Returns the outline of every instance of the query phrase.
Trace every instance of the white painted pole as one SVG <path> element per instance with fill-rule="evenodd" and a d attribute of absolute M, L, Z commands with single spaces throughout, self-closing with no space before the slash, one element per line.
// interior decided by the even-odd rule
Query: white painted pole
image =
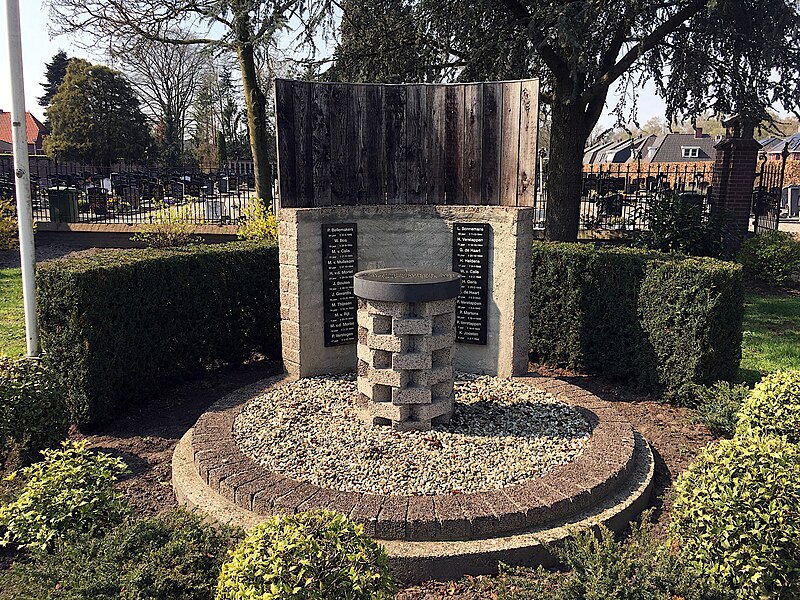
<path fill-rule="evenodd" d="M 11 116 L 14 165 L 15 170 L 18 225 L 19 233 L 24 312 L 27 348 L 27 356 L 34 357 L 39 356 L 39 339 L 35 292 L 35 257 L 27 135 L 20 25 L 19 4 L 18 0 L 6 0 L 7 32 L 12 98 Z"/>

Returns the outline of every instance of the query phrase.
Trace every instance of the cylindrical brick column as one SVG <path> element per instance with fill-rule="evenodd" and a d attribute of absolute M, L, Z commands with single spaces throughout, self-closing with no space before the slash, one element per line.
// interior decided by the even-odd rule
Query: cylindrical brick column
<path fill-rule="evenodd" d="M 358 299 L 358 364 L 357 383 L 365 421 L 373 425 L 389 425 L 398 430 L 429 430 L 432 424 L 449 421 L 453 408 L 453 379 L 452 354 L 454 341 L 455 299 L 460 291 L 460 276 L 454 272 L 414 269 L 380 269 L 360 272 L 354 276 L 354 292 Z"/>

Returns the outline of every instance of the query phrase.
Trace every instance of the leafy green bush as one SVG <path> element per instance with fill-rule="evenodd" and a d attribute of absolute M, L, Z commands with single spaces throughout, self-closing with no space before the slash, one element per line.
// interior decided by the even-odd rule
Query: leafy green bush
<path fill-rule="evenodd" d="M 228 551 L 241 537 L 241 531 L 227 526 L 212 526 L 205 523 L 200 515 L 181 509 L 175 509 L 163 515 L 125 522 L 102 537 L 82 536 L 56 546 L 54 552 L 35 552 L 29 562 L 17 562 L 0 576 L 0 600 L 22 597 L 64 600 L 80 600 L 89 598 L 98 600 L 158 598 L 169 599 L 211 600 L 215 594 L 217 578 Z"/>
<path fill-rule="evenodd" d="M 128 470 L 123 460 L 101 453 L 87 451 L 85 441 L 77 442 L 63 442 L 61 450 L 43 450 L 44 460 L 21 470 L 21 475 L 26 482 L 18 498 L 13 502 L 0 508 L 0 530 L 3 534 L 0 545 L 15 543 L 22 547 L 48 549 L 58 540 L 85 533 L 91 535 L 102 533 L 109 526 L 119 522 L 128 514 L 128 507 L 121 493 L 114 488 L 114 481 Z"/>
<path fill-rule="evenodd" d="M 705 425 L 716 434 L 731 437 L 735 434 L 739 411 L 742 404 L 751 392 L 750 388 L 742 384 L 732 384 L 720 381 L 710 386 L 694 386 L 691 396 L 690 406 L 696 410 L 696 420 Z"/>
<path fill-rule="evenodd" d="M 741 273 L 737 265 L 710 259 L 686 258 L 627 248 L 545 242 L 534 244 L 531 295 L 531 353 L 534 360 L 572 369 L 597 373 L 612 379 L 634 383 L 647 391 L 673 394 L 688 384 L 711 384 L 719 380 L 731 380 L 736 376 L 741 355 L 743 304 Z"/>
<path fill-rule="evenodd" d="M 644 219 L 648 226 L 648 230 L 643 232 L 637 240 L 638 244 L 646 248 L 663 252 L 680 252 L 688 255 L 714 257 L 720 256 L 724 250 L 725 234 L 724 221 L 705 213 L 703 205 L 698 196 L 688 195 L 672 190 L 655 194 L 645 210 Z"/>
<path fill-rule="evenodd" d="M 278 229 L 277 220 L 270 208 L 265 205 L 263 199 L 255 198 L 249 201 L 243 212 L 241 220 L 238 227 L 237 235 L 240 240 L 265 240 L 277 242 L 278 236 Z"/>
<path fill-rule="evenodd" d="M 196 227 L 192 220 L 192 203 L 182 206 L 164 206 L 150 215 L 150 222 L 141 225 L 138 231 L 131 237 L 132 241 L 142 242 L 151 248 L 166 248 L 202 242 L 202 238 L 195 234 Z"/>
<path fill-rule="evenodd" d="M 352 523 L 335 513 L 318 511 L 285 516 L 276 516 L 253 529 L 231 555 L 230 561 L 224 564 L 219 577 L 218 600 L 273 599 L 307 599 L 326 600 L 330 598 L 353 599 L 392 598 L 395 588 L 385 552 L 374 540 L 364 536 L 362 526 Z"/>
<path fill-rule="evenodd" d="M 737 259 L 743 266 L 748 275 L 775 285 L 786 285 L 792 283 L 800 274 L 800 240 L 791 233 L 782 231 L 770 231 L 757 234 L 744 242 Z"/>
<path fill-rule="evenodd" d="M 652 527 L 648 522 L 649 512 L 642 516 L 642 525 L 633 524 L 631 534 L 624 542 L 615 541 L 613 532 L 601 525 L 597 534 L 591 530 L 578 533 L 562 544 L 550 547 L 550 552 L 568 568 L 568 573 L 554 573 L 541 568 L 535 569 L 501 567 L 497 582 L 496 596 L 502 598 L 569 600 L 638 600 L 642 599 L 667 600 L 681 598 L 685 600 L 722 599 L 726 594 L 708 588 L 675 552 L 654 537 Z"/>
<path fill-rule="evenodd" d="M 5 250 L 19 247 L 18 226 L 15 204 L 12 199 L 0 198 L 0 250 Z"/>
<path fill-rule="evenodd" d="M 743 433 L 752 432 L 763 435 L 772 435 L 785 436 L 790 443 L 800 444 L 800 370 L 789 370 L 765 376 L 755 387 L 752 393 L 743 404 L 739 416 L 738 432 Z"/>
<path fill-rule="evenodd" d="M 258 353 L 276 358 L 280 353 L 278 259 L 276 245 L 262 242 L 235 242 L 226 244 L 165 249 L 149 249 L 106 252 L 87 257 L 49 262 L 37 269 L 37 287 L 45 361 L 57 375 L 75 422 L 97 422 L 109 419 L 118 408 L 160 392 L 165 386 L 196 376 L 220 365 L 241 363 Z"/>
<path fill-rule="evenodd" d="M 768 436 L 743 436 L 709 446 L 677 480 L 670 529 L 687 561 L 718 588 L 734 590 L 738 598 L 793 598 L 800 594 L 800 467 L 800 449 L 780 438 Z"/>
<path fill-rule="evenodd" d="M 11 455 L 21 463 L 28 463 L 43 449 L 56 445 L 66 437 L 69 425 L 69 416 L 61 391 L 56 384 L 54 379 L 38 360 L 0 356 L 0 467 L 7 461 L 12 464 Z"/>

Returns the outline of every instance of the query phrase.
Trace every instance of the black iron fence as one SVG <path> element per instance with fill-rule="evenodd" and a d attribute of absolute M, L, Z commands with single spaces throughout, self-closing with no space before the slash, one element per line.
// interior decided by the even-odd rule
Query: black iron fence
<path fill-rule="evenodd" d="M 233 163 L 224 169 L 210 170 L 191 165 L 167 168 L 133 163 L 120 163 L 107 167 L 69 162 L 58 162 L 42 157 L 30 157 L 33 213 L 35 220 L 75 223 L 138 224 L 173 218 L 177 215 L 196 224 L 236 224 L 248 202 L 255 197 L 254 177 L 251 164 L 243 162 Z M 15 187 L 12 157 L 5 155 L 0 157 L 0 197 L 15 198 Z"/>
<path fill-rule="evenodd" d="M 621 234 L 630 233 L 647 229 L 647 212 L 653 201 L 660 195 L 667 193 L 677 193 L 692 202 L 700 204 L 707 213 L 710 209 L 711 188 L 713 177 L 713 163 L 659 164 L 616 163 L 590 166 L 584 170 L 580 212 L 580 229 L 590 232 L 614 231 Z M 535 217 L 535 227 L 544 228 L 546 211 L 547 194 L 546 187 L 537 194 Z"/>
<path fill-rule="evenodd" d="M 786 156 L 779 160 L 768 160 L 764 156 L 757 169 L 754 185 L 752 210 L 754 216 L 753 223 L 755 232 L 774 231 L 778 229 L 780 218 L 786 162 Z"/>

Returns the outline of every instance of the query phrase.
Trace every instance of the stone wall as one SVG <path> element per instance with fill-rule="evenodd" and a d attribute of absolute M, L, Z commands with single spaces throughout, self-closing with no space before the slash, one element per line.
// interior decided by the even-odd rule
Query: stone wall
<path fill-rule="evenodd" d="M 488 257 L 489 277 L 487 345 L 455 344 L 454 365 L 457 370 L 507 377 L 527 372 L 528 351 L 532 230 L 532 209 L 500 206 L 385 205 L 381 206 L 344 206 L 303 209 L 282 208 L 279 212 L 279 243 L 280 247 L 282 342 L 284 361 L 287 371 L 293 375 L 304 377 L 356 370 L 356 344 L 324 347 L 321 224 L 357 223 L 358 270 L 394 267 L 424 267 L 450 270 L 452 265 L 453 223 L 488 223 L 490 227 Z"/>

